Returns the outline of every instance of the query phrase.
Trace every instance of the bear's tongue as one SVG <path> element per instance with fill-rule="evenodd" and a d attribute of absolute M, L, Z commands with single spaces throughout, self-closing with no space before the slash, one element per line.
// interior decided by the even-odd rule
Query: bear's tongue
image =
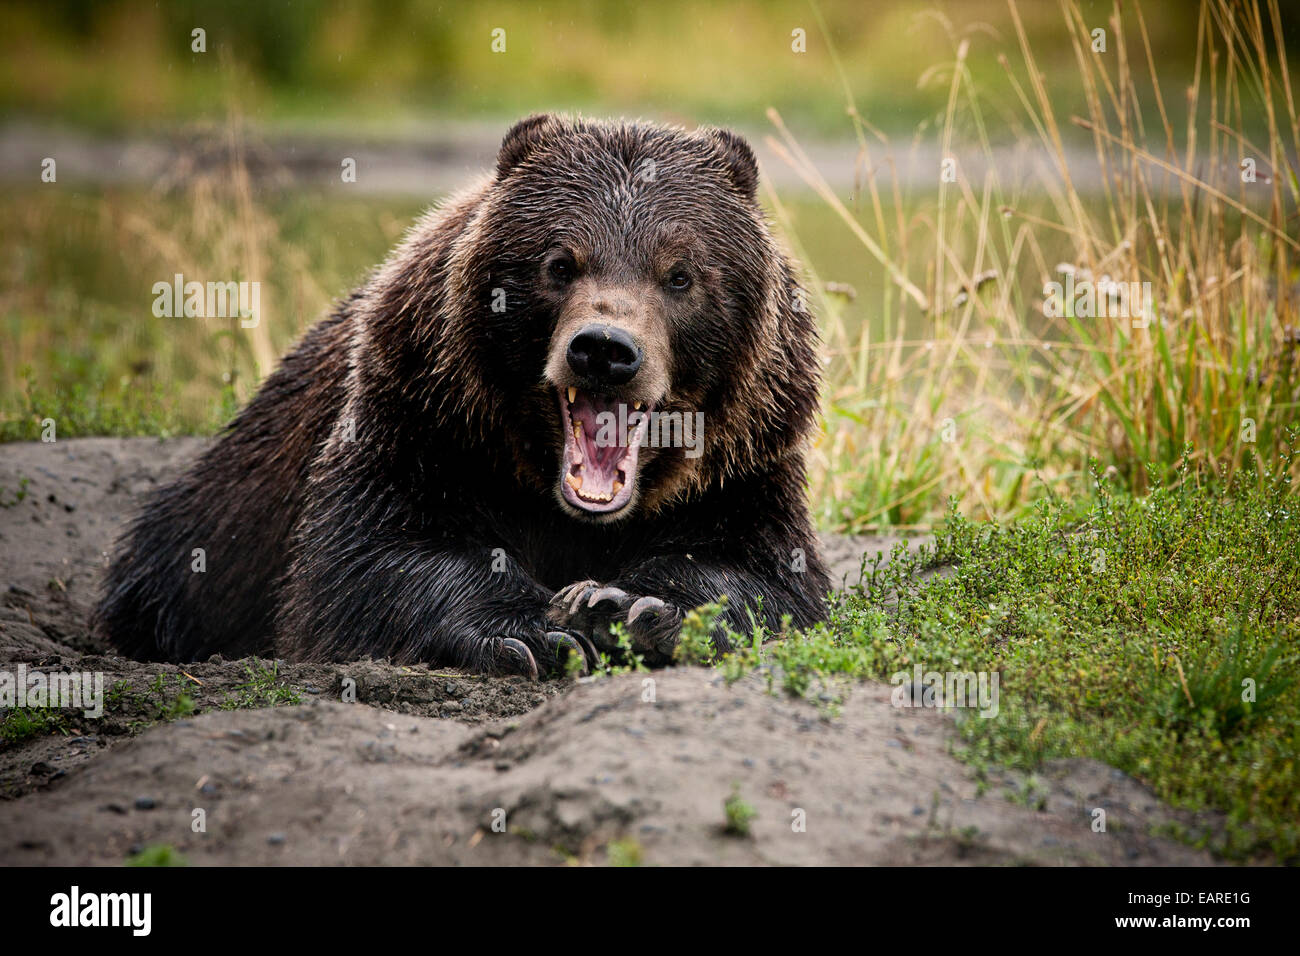
<path fill-rule="evenodd" d="M 616 512 L 630 501 L 636 477 L 639 446 L 645 432 L 648 410 L 640 401 L 630 405 L 623 399 L 569 387 L 560 390 L 565 436 L 563 494 L 569 502 L 580 509 L 597 513 Z"/>
<path fill-rule="evenodd" d="M 627 445 L 618 443 L 629 440 L 628 435 L 618 435 L 619 401 L 613 397 L 576 390 L 574 400 L 568 404 L 573 433 L 572 437 L 577 453 L 572 458 L 568 482 L 582 499 L 608 502 L 622 488 L 627 476 L 620 467 L 628 451 Z"/>

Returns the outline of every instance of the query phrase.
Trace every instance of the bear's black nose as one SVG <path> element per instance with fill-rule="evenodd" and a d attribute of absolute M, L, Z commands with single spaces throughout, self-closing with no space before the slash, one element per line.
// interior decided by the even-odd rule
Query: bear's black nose
<path fill-rule="evenodd" d="M 642 365 L 643 353 L 634 340 L 626 331 L 611 325 L 593 324 L 584 327 L 574 335 L 567 348 L 567 361 L 574 373 L 587 379 L 594 385 L 621 385 L 632 379 Z"/>

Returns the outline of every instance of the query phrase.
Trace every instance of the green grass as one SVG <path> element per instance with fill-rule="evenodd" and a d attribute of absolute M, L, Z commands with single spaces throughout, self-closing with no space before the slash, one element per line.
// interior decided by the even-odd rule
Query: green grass
<path fill-rule="evenodd" d="M 191 695 L 183 690 L 170 696 L 166 694 L 166 685 L 165 676 L 159 673 L 153 683 L 151 690 L 163 699 L 158 708 L 157 719 L 161 721 L 171 721 L 181 719 L 193 715 L 195 711 L 195 704 Z M 175 677 L 175 683 L 183 685 L 180 677 Z"/>
<path fill-rule="evenodd" d="M 11 281 L 0 285 L 0 333 L 7 345 L 0 353 L 0 441 L 41 439 L 45 420 L 54 419 L 57 436 L 212 434 L 251 396 L 277 357 L 387 253 L 424 204 L 410 199 L 375 201 L 300 193 L 282 194 L 250 204 L 231 178 L 195 178 L 187 192 L 157 194 L 139 190 L 55 191 L 19 196 L 0 194 L 0 214 L 11 224 L 0 239 L 0 251 L 13 265 Z M 152 284 L 179 272 L 193 276 L 238 276 L 248 271 L 254 261 L 266 313 L 260 328 L 248 331 L 221 319 L 160 319 L 152 316 Z"/>
<path fill-rule="evenodd" d="M 126 860 L 125 865 L 135 867 L 183 867 L 189 865 L 187 858 L 174 847 L 166 844 L 157 844 L 146 847 Z"/>
<path fill-rule="evenodd" d="M 55 439 L 92 436 L 153 436 L 164 438 L 189 434 L 214 434 L 237 413 L 239 405 L 231 388 L 223 388 L 212 402 L 209 415 L 184 416 L 165 386 L 158 382 L 149 383 L 145 388 L 132 388 L 128 380 L 116 389 L 109 385 L 107 371 L 102 368 L 87 369 L 85 378 L 78 378 L 56 359 L 51 382 L 43 385 L 29 366 L 23 369 L 24 386 L 21 391 L 10 392 L 5 414 L 0 414 L 0 442 L 43 440 L 47 422 L 53 422 Z"/>
<path fill-rule="evenodd" d="M 38 736 L 67 732 L 67 721 L 63 712 L 53 708 L 29 707 L 19 707 L 8 710 L 0 720 L 0 744 L 12 746 Z"/>
<path fill-rule="evenodd" d="M 1300 658 L 1300 514 L 1284 476 L 1263 485 L 1244 477 L 1228 486 L 1185 465 L 1177 485 L 1158 485 L 1145 497 L 1114 493 L 1105 480 L 1095 475 L 1091 494 L 1069 503 L 1045 497 L 1027 519 L 1008 524 L 974 522 L 953 511 L 931 547 L 898 547 L 892 559 L 867 568 L 862 586 L 841 596 L 827 624 L 757 650 L 747 647 L 727 657 L 721 665 L 733 678 L 763 664 L 773 682 L 799 694 L 846 676 L 887 680 L 920 664 L 926 671 L 989 672 L 1001 677 L 998 716 L 986 719 L 957 708 L 960 756 L 978 766 L 1012 766 L 1032 771 L 1047 758 L 1094 757 L 1136 776 L 1173 807 L 1226 813 L 1226 823 L 1180 834 L 1232 859 L 1300 859 L 1300 692 L 1295 679 Z M 947 574 L 922 574 L 944 564 Z"/>
<path fill-rule="evenodd" d="M 278 671 L 278 662 L 265 663 L 254 658 L 252 663 L 244 665 L 248 680 L 236 688 L 234 694 L 227 696 L 220 706 L 225 710 L 248 709 L 301 703 L 301 696 L 293 689 L 284 685 Z"/>
<path fill-rule="evenodd" d="M 172 675 L 171 681 L 165 673 L 158 673 L 143 691 L 138 691 L 125 680 L 116 681 L 107 690 L 105 697 L 106 712 L 126 717 L 128 731 L 134 735 L 157 724 L 183 719 L 195 714 L 198 706 L 191 695 L 192 687 L 181 675 Z"/>

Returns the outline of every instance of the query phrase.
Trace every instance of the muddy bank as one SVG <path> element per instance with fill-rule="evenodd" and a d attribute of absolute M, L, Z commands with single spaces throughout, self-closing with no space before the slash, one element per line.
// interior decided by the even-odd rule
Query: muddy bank
<path fill-rule="evenodd" d="M 482 677 L 371 661 L 331 666 L 215 660 L 184 667 L 127 661 L 94 644 L 84 627 L 96 580 L 113 540 L 141 494 L 173 474 L 202 447 L 202 439 L 89 439 L 0 446 L 0 671 L 26 666 L 103 673 L 107 711 L 99 719 L 59 710 L 53 724 L 0 743 L 0 863 L 120 863 L 141 847 L 166 844 L 196 863 L 556 863 L 565 861 L 671 863 L 1209 863 L 1204 853 L 1148 836 L 1153 824 L 1176 818 L 1135 781 L 1094 761 L 1067 761 L 1047 767 L 1028 807 L 1025 780 L 1011 773 L 982 785 L 948 753 L 952 721 L 937 712 L 891 708 L 888 687 L 867 683 L 842 687 L 843 702 L 833 715 L 817 703 L 770 694 L 760 674 L 729 687 L 710 669 L 686 669 L 570 683 Z M 855 581 L 864 549 L 890 550 L 892 539 L 827 540 L 835 581 Z M 725 802 L 733 795 L 733 818 L 755 813 L 747 836 L 725 833 Z M 1092 810 L 1107 809 L 1107 832 L 1092 832 Z"/>

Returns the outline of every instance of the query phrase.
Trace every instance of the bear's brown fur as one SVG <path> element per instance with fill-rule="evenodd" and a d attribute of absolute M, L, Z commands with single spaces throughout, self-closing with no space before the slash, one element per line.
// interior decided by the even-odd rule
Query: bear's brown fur
<path fill-rule="evenodd" d="M 747 143 L 730 132 L 537 116 L 520 122 L 505 136 L 493 175 L 425 216 L 373 276 L 305 337 L 218 441 L 184 477 L 150 497 L 109 570 L 94 626 L 127 654 L 178 661 L 270 651 L 291 659 L 338 660 L 369 656 L 537 675 L 574 653 L 582 664 L 612 646 L 611 624 L 624 623 L 638 652 L 655 664 L 670 660 L 683 611 L 726 594 L 728 621 L 747 630 L 750 612 L 774 628 L 786 614 L 800 627 L 821 619 L 827 585 L 805 501 L 805 442 L 814 423 L 819 385 L 815 327 L 789 262 L 774 244 L 756 199 L 758 169 Z M 675 414 L 703 423 L 702 434 L 673 430 Z M 688 447 L 643 447 L 645 431 Z M 600 431 L 620 415 L 629 423 L 628 434 Z M 204 549 L 206 571 L 193 571 L 192 553 Z"/>

